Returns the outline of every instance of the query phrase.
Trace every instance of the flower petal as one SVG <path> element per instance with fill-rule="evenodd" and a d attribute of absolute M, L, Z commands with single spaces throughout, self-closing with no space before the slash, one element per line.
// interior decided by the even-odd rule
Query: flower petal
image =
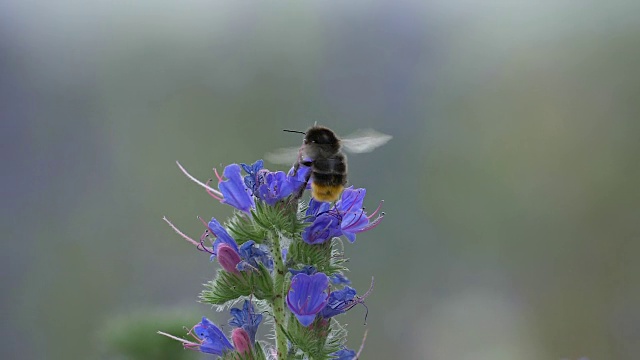
<path fill-rule="evenodd" d="M 223 195 L 223 199 L 222 202 L 230 205 L 238 209 L 247 213 L 250 213 L 250 209 L 255 205 L 252 197 L 250 194 L 251 190 L 247 188 L 241 175 L 241 167 L 237 164 L 231 164 L 224 168 L 223 176 L 227 178 L 227 180 L 220 182 L 218 186 Z"/>
<path fill-rule="evenodd" d="M 220 244 L 224 243 L 230 246 L 237 252 L 239 252 L 238 246 L 234 239 L 230 236 L 224 227 L 213 217 L 212 220 L 208 223 L 208 227 L 211 232 L 217 237 L 213 244 L 213 249 L 214 255 L 217 254 L 217 248 Z"/>

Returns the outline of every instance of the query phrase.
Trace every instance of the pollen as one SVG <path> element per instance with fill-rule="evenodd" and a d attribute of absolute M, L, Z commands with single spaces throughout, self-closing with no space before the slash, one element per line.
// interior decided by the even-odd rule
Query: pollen
<path fill-rule="evenodd" d="M 325 202 L 333 202 L 339 198 L 344 188 L 342 185 L 321 185 L 314 182 L 312 184 L 312 195 L 315 200 Z"/>

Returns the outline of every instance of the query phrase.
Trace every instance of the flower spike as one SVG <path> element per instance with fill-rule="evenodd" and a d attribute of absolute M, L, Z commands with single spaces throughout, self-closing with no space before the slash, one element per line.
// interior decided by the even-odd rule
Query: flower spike
<path fill-rule="evenodd" d="M 366 330 L 358 351 L 346 348 L 346 330 L 338 322 L 337 317 L 361 304 L 366 308 L 365 326 L 369 310 L 364 302 L 373 291 L 374 277 L 367 292 L 359 296 L 347 276 L 344 238 L 353 244 L 356 235 L 377 227 L 386 214 L 381 209 L 385 201 L 380 201 L 374 211 L 368 213 L 363 206 L 367 191 L 363 188 L 346 187 L 335 202 L 321 202 L 312 198 L 306 203 L 300 199 L 310 186 L 309 182 L 314 160 L 309 158 L 307 166 L 296 165 L 288 172 L 267 170 L 262 160 L 247 164 L 232 163 L 219 172 L 214 168 L 214 177 L 203 183 L 187 172 L 181 164 L 176 162 L 181 171 L 191 180 L 203 187 L 209 196 L 238 210 L 226 222 L 214 217 L 206 221 L 198 216 L 205 229 L 199 238 L 191 238 L 176 227 L 166 217 L 162 218 L 178 235 L 200 250 L 210 253 L 218 269 L 210 272 L 213 280 L 208 281 L 199 301 L 221 308 L 230 307 L 230 331 L 224 331 L 205 317 L 187 332 L 193 339 L 185 339 L 162 332 L 157 333 L 180 342 L 184 348 L 215 355 L 214 358 L 253 360 L 262 359 L 284 360 L 292 356 L 308 359 L 327 358 L 342 360 L 355 360 L 361 356 L 367 335 Z M 265 347 L 263 341 L 255 341 L 260 323 L 272 324 L 275 335 L 275 345 Z M 301 148 L 298 159 L 308 158 Z"/>

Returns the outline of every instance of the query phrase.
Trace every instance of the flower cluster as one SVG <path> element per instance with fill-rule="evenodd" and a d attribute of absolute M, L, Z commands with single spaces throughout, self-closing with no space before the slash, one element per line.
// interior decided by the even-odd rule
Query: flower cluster
<path fill-rule="evenodd" d="M 344 274 L 347 270 L 340 237 L 344 236 L 349 242 L 354 242 L 357 234 L 375 228 L 385 215 L 379 211 L 383 202 L 369 215 L 363 206 L 366 189 L 351 187 L 344 189 L 339 199 L 333 203 L 323 202 L 312 198 L 307 202 L 302 200 L 304 190 L 310 188 L 311 168 L 303 165 L 286 172 L 266 170 L 261 159 L 252 164 L 232 164 L 225 167 L 221 175 L 214 169 L 218 188 L 211 187 L 212 180 L 201 182 L 177 164 L 186 176 L 204 188 L 211 197 L 236 209 L 234 216 L 223 225 L 215 218 L 203 223 L 205 229 L 198 242 L 184 234 L 165 218 L 177 233 L 220 264 L 217 276 L 207 284 L 200 296 L 201 302 L 224 308 L 244 300 L 242 308 L 231 308 L 229 325 L 233 327 L 230 341 L 220 328 L 205 317 L 189 331 L 196 341 L 187 340 L 161 333 L 182 342 L 185 348 L 216 355 L 224 359 L 249 359 L 284 358 L 292 355 L 296 358 L 331 359 L 356 359 L 360 354 L 345 347 L 346 331 L 334 318 L 363 302 L 372 290 L 373 285 L 360 297 Z M 276 344 L 273 348 L 256 340 L 256 334 L 265 314 L 273 321 Z"/>

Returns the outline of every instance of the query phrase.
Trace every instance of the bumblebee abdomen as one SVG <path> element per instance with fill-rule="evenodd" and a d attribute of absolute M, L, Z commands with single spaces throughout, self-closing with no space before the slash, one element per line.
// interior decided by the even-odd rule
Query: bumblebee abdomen
<path fill-rule="evenodd" d="M 324 184 L 324 185 L 314 181 L 312 184 L 312 196 L 315 200 L 319 201 L 328 202 L 333 202 L 339 198 L 344 188 L 344 186 L 340 184 L 338 185 L 332 185 Z"/>
<path fill-rule="evenodd" d="M 328 158 L 318 158 L 313 161 L 314 171 L 320 173 L 326 173 L 339 174 L 346 173 L 347 171 L 346 159 L 344 155 L 338 152 L 334 157 Z"/>
<path fill-rule="evenodd" d="M 324 186 L 332 186 L 345 185 L 347 178 L 346 173 L 325 173 L 319 172 L 314 169 L 312 172 L 312 182 L 317 183 Z"/>

